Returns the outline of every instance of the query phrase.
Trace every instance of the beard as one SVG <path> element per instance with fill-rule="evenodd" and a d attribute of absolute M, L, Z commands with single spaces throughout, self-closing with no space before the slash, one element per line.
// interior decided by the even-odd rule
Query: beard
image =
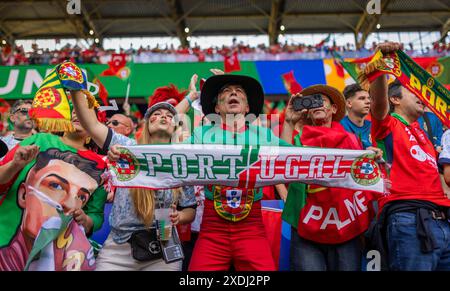
<path fill-rule="evenodd" d="M 34 125 L 35 124 L 31 121 L 28 120 L 21 123 L 19 123 L 15 125 L 15 129 L 16 131 L 25 132 L 29 132 L 33 129 Z"/>

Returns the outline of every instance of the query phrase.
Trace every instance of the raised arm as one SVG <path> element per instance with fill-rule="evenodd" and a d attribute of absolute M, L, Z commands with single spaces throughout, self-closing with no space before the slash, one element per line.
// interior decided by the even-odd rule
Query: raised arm
<path fill-rule="evenodd" d="M 188 90 L 189 90 L 188 96 L 181 101 L 175 108 L 179 115 L 180 114 L 184 114 L 188 112 L 191 106 L 192 102 L 199 98 L 199 95 L 196 88 L 196 84 L 198 79 L 198 75 L 194 74 L 191 78 Z M 190 101 L 188 99 L 189 97 Z"/>
<path fill-rule="evenodd" d="M 108 127 L 102 123 L 98 121 L 95 111 L 93 109 L 89 109 L 86 100 L 84 93 L 80 91 L 71 91 L 72 100 L 75 111 L 78 119 L 83 127 L 88 133 L 94 141 L 99 147 L 103 147 L 107 137 L 108 133 Z"/>
<path fill-rule="evenodd" d="M 385 75 L 381 75 L 371 83 L 370 88 L 371 104 L 370 109 L 372 118 L 374 118 L 378 120 L 382 120 L 386 117 L 389 112 L 388 90 L 388 86 L 387 81 Z"/>
<path fill-rule="evenodd" d="M 374 80 L 370 85 L 371 107 L 370 109 L 372 118 L 379 120 L 383 120 L 389 112 L 389 108 L 388 87 L 387 80 L 385 75 L 381 75 L 381 76 Z M 382 53 L 389 53 L 400 49 L 400 44 L 391 42 L 387 42 L 378 45 L 377 49 L 381 50 Z"/>
<path fill-rule="evenodd" d="M 39 147 L 35 145 L 26 146 L 22 146 L 18 145 L 14 152 L 14 156 L 11 158 L 13 159 L 0 167 L 0 184 L 4 184 L 8 183 L 11 179 L 29 163 L 36 157 L 39 152 Z M 13 154 L 12 152 L 9 154 Z"/>

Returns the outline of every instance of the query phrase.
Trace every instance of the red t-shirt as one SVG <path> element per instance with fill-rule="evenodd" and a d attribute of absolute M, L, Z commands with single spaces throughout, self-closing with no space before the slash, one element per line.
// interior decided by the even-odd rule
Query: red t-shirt
<path fill-rule="evenodd" d="M 381 197 L 379 201 L 380 211 L 386 203 L 396 200 L 423 200 L 431 202 L 441 206 L 450 207 L 450 201 L 444 193 L 442 187 L 438 171 L 434 147 L 420 127 L 417 122 L 409 124 L 401 117 L 394 113 L 392 116 L 388 115 L 382 122 L 372 117 L 372 125 L 371 132 L 373 138 L 376 142 L 377 147 L 383 149 L 386 161 L 391 165 L 388 175 L 392 185 L 389 192 L 386 196 Z"/>

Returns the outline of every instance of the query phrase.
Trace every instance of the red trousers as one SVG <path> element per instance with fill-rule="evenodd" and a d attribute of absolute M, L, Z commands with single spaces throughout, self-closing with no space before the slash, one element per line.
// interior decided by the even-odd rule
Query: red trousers
<path fill-rule="evenodd" d="M 255 202 L 249 214 L 244 220 L 237 222 L 228 221 L 220 217 L 214 209 L 213 201 L 206 199 L 202 223 L 198 239 L 194 248 L 188 271 L 228 271 L 233 264 L 236 271 L 276 271 L 275 266 L 263 223 L 262 218 L 260 201 Z"/>

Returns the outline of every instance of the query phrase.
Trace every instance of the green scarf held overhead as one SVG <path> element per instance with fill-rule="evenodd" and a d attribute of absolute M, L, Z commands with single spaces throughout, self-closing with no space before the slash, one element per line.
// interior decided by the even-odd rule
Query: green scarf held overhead
<path fill-rule="evenodd" d="M 402 85 L 413 93 L 448 127 L 450 127 L 450 116 L 447 110 L 450 104 L 450 91 L 444 87 L 441 83 L 431 76 L 426 70 L 421 67 L 402 51 L 400 50 L 392 53 L 384 54 L 380 51 L 377 51 L 364 70 L 359 73 L 358 79 L 360 84 L 367 90 L 371 83 L 378 77 L 385 74 L 390 74 L 395 76 L 400 81 Z"/>

